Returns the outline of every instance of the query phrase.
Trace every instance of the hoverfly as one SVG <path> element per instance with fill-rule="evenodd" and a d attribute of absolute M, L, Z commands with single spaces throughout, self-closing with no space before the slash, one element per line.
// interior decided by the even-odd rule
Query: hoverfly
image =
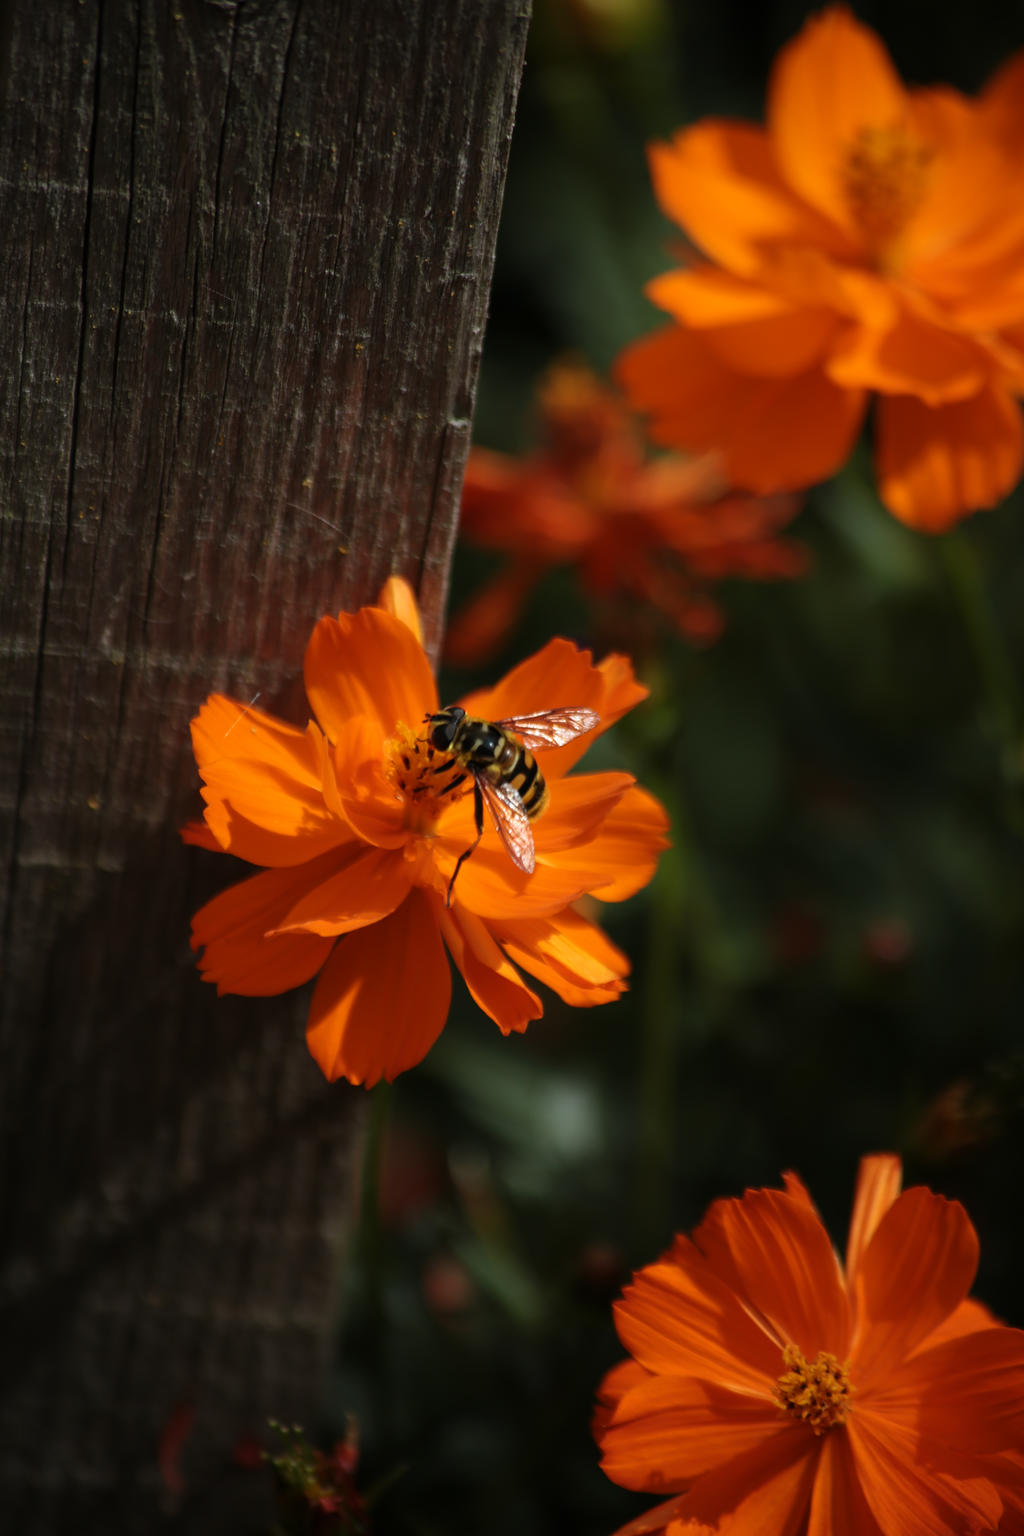
<path fill-rule="evenodd" d="M 535 866 L 535 849 L 530 822 L 540 816 L 548 804 L 549 792 L 532 750 L 562 746 L 596 726 L 600 716 L 587 708 L 563 708 L 493 721 L 468 716 L 462 706 L 454 705 L 424 717 L 429 745 L 449 758 L 437 771 L 445 771 L 453 760 L 462 771 L 447 787 L 454 788 L 468 775 L 473 778 L 476 839 L 458 858 L 447 891 L 448 906 L 459 869 L 477 847 L 483 835 L 485 801 L 504 846 L 516 867 L 531 874 Z"/>

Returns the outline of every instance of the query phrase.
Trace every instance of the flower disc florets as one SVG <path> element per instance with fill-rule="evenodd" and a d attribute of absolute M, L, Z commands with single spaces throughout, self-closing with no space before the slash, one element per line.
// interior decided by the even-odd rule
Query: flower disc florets
<path fill-rule="evenodd" d="M 851 1388 L 848 1364 L 841 1364 L 835 1356 L 821 1350 L 810 1363 L 796 1345 L 790 1344 L 784 1349 L 783 1358 L 787 1370 L 779 1379 L 773 1394 L 780 1407 L 789 1415 L 808 1424 L 818 1436 L 833 1426 L 845 1423 L 849 1411 Z"/>
<path fill-rule="evenodd" d="M 402 721 L 394 736 L 385 741 L 382 758 L 384 775 L 407 805 L 405 825 L 411 833 L 424 833 L 432 830 L 441 812 L 462 796 L 470 786 L 466 772 L 451 754 L 438 751 L 424 735 L 418 735 Z"/>
<path fill-rule="evenodd" d="M 922 143 L 899 124 L 881 126 L 864 124 L 855 132 L 844 154 L 840 176 L 847 205 L 880 269 L 891 270 L 895 243 L 923 202 L 927 189 L 929 167 L 935 153 L 933 148 Z"/>

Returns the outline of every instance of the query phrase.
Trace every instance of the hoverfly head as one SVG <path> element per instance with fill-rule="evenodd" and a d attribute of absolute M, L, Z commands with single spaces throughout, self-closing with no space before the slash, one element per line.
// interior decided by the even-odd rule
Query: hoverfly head
<path fill-rule="evenodd" d="M 460 706 L 450 706 L 432 715 L 425 716 L 425 722 L 429 725 L 428 736 L 429 744 L 439 751 L 451 751 L 459 726 L 465 717 L 465 710 Z"/>

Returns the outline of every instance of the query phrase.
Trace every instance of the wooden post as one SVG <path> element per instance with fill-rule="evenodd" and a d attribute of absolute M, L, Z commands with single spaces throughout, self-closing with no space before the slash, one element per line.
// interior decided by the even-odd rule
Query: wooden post
<path fill-rule="evenodd" d="M 391 570 L 419 585 L 430 644 L 438 642 L 529 0 L 82 0 L 72 5 L 10 0 L 0 21 L 0 252 L 0 648 L 3 949 L 0 1092 L 3 1117 L 0 1510 L 18 1533 L 153 1531 L 170 1514 L 189 1530 L 239 1530 L 225 1514 L 223 1474 L 235 1439 L 266 1419 L 315 1416 L 330 1338 L 365 1095 L 323 1083 L 303 1044 L 306 997 L 219 1000 L 197 977 L 187 943 L 190 912 L 243 870 L 178 843 L 177 826 L 199 807 L 187 723 L 209 690 L 219 688 L 305 723 L 300 658 L 316 617 L 371 600 Z"/>

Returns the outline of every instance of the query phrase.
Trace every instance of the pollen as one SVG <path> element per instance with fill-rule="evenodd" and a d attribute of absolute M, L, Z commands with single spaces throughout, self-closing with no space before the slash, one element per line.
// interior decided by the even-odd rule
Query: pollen
<path fill-rule="evenodd" d="M 383 755 L 384 774 L 414 813 L 413 819 L 417 825 L 427 825 L 446 806 L 461 796 L 469 786 L 466 773 L 456 758 L 434 748 L 424 736 L 418 735 L 406 724 L 400 723 L 394 736 L 385 743 Z"/>
<path fill-rule="evenodd" d="M 841 168 L 842 185 L 847 205 L 880 267 L 891 267 L 895 262 L 895 251 L 899 238 L 923 201 L 927 190 L 933 151 L 898 124 L 887 126 L 863 126 L 847 145 Z"/>
<path fill-rule="evenodd" d="M 783 1359 L 787 1369 L 779 1379 L 773 1393 L 774 1399 L 787 1415 L 806 1422 L 819 1437 L 828 1429 L 846 1422 L 849 1411 L 852 1388 L 849 1378 L 848 1364 L 841 1364 L 835 1356 L 823 1351 L 819 1352 L 813 1362 L 809 1362 L 795 1345 L 789 1344 L 784 1350 Z"/>

